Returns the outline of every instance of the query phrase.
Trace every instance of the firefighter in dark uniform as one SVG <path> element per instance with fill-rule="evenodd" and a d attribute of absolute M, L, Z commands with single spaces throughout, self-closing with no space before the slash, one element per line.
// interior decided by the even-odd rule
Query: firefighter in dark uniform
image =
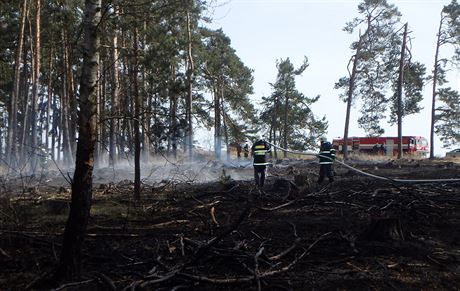
<path fill-rule="evenodd" d="M 262 187 L 264 186 L 266 166 L 268 165 L 267 161 L 266 154 L 270 152 L 270 145 L 265 141 L 261 139 L 254 143 L 251 149 L 252 155 L 254 158 L 253 162 L 255 182 L 258 187 Z"/>
<path fill-rule="evenodd" d="M 332 166 L 336 156 L 336 150 L 333 148 L 331 143 L 327 141 L 326 137 L 321 137 L 320 139 L 321 147 L 320 145 L 319 159 L 320 169 L 318 181 L 319 184 L 322 183 L 326 175 L 329 179 L 329 182 L 333 183 L 334 179 Z"/>

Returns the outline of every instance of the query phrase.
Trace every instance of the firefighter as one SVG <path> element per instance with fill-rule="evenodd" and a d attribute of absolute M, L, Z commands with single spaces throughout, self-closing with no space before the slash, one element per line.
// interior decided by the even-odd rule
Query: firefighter
<path fill-rule="evenodd" d="M 332 166 L 336 156 L 336 150 L 333 148 L 331 143 L 326 140 L 328 139 L 324 136 L 320 138 L 320 146 L 319 159 L 320 168 L 319 177 L 317 182 L 321 185 L 326 175 L 329 179 L 329 181 L 331 184 L 334 180 L 333 170 Z"/>
<path fill-rule="evenodd" d="M 252 155 L 254 158 L 253 162 L 254 170 L 255 184 L 259 187 L 264 187 L 266 166 L 268 165 L 266 156 L 270 151 L 270 145 L 265 141 L 263 139 L 259 139 L 258 141 L 254 143 L 251 149 Z"/>

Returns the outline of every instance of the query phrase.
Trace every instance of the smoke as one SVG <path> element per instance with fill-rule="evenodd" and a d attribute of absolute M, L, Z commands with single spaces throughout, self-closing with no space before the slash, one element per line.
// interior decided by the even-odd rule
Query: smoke
<path fill-rule="evenodd" d="M 221 180 L 224 175 L 234 180 L 248 180 L 253 178 L 252 160 L 215 160 L 201 155 L 197 155 L 192 162 L 179 158 L 178 160 L 168 157 L 151 157 L 146 161 L 141 161 L 141 181 L 145 184 L 154 184 L 164 181 L 168 181 L 176 183 L 201 183 Z M 106 165 L 98 167 L 94 170 L 94 183 L 103 183 L 118 182 L 126 180 L 131 181 L 134 179 L 134 165 L 132 161 L 128 160 L 124 160 L 117 163 L 116 167 L 110 167 Z"/>

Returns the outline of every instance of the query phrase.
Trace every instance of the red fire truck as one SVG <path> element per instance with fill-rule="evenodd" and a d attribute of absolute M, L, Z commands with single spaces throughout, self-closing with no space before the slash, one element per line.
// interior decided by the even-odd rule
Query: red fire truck
<path fill-rule="evenodd" d="M 348 152 L 386 155 L 397 155 L 398 149 L 398 137 L 348 137 L 347 148 Z M 419 155 L 423 156 L 427 154 L 429 151 L 428 143 L 426 138 L 419 136 L 403 136 L 402 139 L 403 154 Z M 343 153 L 342 151 L 344 142 L 343 138 L 333 139 L 332 145 L 339 153 Z"/>

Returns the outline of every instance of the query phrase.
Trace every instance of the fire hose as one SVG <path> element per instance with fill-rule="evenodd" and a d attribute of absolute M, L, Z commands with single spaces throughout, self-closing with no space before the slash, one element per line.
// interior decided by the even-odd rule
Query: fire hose
<path fill-rule="evenodd" d="M 306 152 L 294 151 L 282 148 L 272 143 L 266 141 L 267 143 L 276 148 L 287 153 L 290 153 L 298 155 L 302 155 L 320 157 L 325 158 L 342 165 L 349 169 L 359 173 L 363 175 L 371 177 L 376 179 L 383 180 L 400 183 L 436 183 L 436 182 L 440 183 L 451 182 L 460 182 L 460 178 L 440 179 L 398 179 L 382 176 L 376 175 L 369 173 L 363 171 L 349 165 L 344 162 L 337 159 L 330 158 L 330 157 L 311 152 Z"/>

